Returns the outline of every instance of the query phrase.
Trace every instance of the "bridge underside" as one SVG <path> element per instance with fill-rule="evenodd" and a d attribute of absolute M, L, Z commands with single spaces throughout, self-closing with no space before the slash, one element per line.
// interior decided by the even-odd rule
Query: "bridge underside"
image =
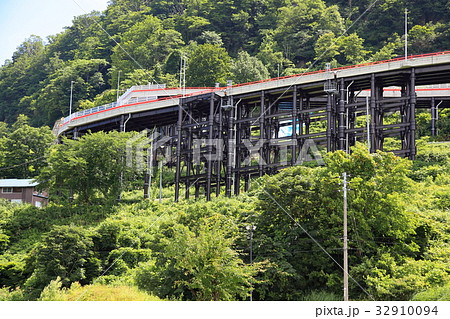
<path fill-rule="evenodd" d="M 370 151 L 385 150 L 385 138 L 395 137 L 400 141 L 398 149 L 390 150 L 400 156 L 414 159 L 416 154 L 415 139 L 416 128 L 415 113 L 418 108 L 432 109 L 432 134 L 436 134 L 437 108 L 450 107 L 450 96 L 417 97 L 415 86 L 450 83 L 450 65 L 438 65 L 424 68 L 407 68 L 390 72 L 367 74 L 344 78 L 331 74 L 329 80 L 234 95 L 231 88 L 227 95 L 211 93 L 183 98 L 178 106 L 132 114 L 77 128 L 74 135 L 91 130 L 139 130 L 156 128 L 162 136 L 170 137 L 164 149 L 168 167 L 175 168 L 175 200 L 179 199 L 184 184 L 184 197 L 205 195 L 208 201 L 213 193 L 219 194 L 224 191 L 227 196 L 248 189 L 249 181 L 252 177 L 275 173 L 281 169 L 302 162 L 306 150 L 314 146 L 330 151 L 341 150 L 348 151 L 358 140 L 370 144 Z M 399 87 L 399 94 L 394 97 L 387 95 L 385 87 Z M 156 166 L 157 153 L 162 151 L 156 149 L 150 157 L 154 159 L 152 166 Z"/>

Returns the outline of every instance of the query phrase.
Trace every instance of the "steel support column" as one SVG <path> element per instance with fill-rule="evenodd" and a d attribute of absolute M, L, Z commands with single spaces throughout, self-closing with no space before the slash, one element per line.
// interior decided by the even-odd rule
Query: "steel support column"
<path fill-rule="evenodd" d="M 259 176 L 263 176 L 264 172 L 265 149 L 265 143 L 266 145 L 265 137 L 266 139 L 265 132 L 265 111 L 266 113 L 265 106 L 265 92 L 261 90 L 260 111 L 259 123 L 260 125 L 260 139 L 263 143 L 260 148 L 259 151 L 259 157 L 258 170 Z"/>
<path fill-rule="evenodd" d="M 370 152 L 375 154 L 377 146 L 376 125 L 376 112 L 377 102 L 376 81 L 375 74 L 371 74 L 370 87 L 371 85 L 370 106 L 370 111 L 369 109 L 370 115 Z"/>
<path fill-rule="evenodd" d="M 431 99 L 431 136 L 436 136 L 437 134 L 436 121 L 437 123 L 437 113 L 435 99 L 433 96 Z"/>
<path fill-rule="evenodd" d="M 177 134 L 178 140 L 177 138 L 176 159 L 176 166 L 175 187 L 175 202 L 178 202 L 179 198 L 180 179 L 181 175 L 181 154 L 182 132 L 182 123 L 183 105 L 184 101 L 180 98 L 178 113 L 177 130 Z"/>
<path fill-rule="evenodd" d="M 332 106 L 332 102 L 333 96 L 330 92 L 327 95 L 327 103 L 326 107 L 327 119 L 327 128 L 326 132 L 327 144 L 327 152 L 329 152 L 333 151 L 333 117 L 332 110 L 333 112 Z"/>
<path fill-rule="evenodd" d="M 415 69 L 413 68 L 411 69 L 410 80 L 410 108 L 409 112 L 410 132 L 409 142 L 410 150 L 409 158 L 414 161 L 416 153 L 415 136 L 416 127 L 415 112 L 415 108 L 417 101 L 417 99 L 415 89 L 415 82 L 416 78 L 415 73 Z"/>
<path fill-rule="evenodd" d="M 339 105 L 338 134 L 338 149 L 340 150 L 344 150 L 346 149 L 345 140 L 345 130 L 346 126 L 345 119 L 345 97 L 346 99 L 345 92 L 345 83 L 343 78 L 341 78 L 339 87 L 340 87 Z"/>
<path fill-rule="evenodd" d="M 212 168 L 213 163 L 212 158 L 212 153 L 213 147 L 212 143 L 214 139 L 213 138 L 214 126 L 213 128 L 214 122 L 214 93 L 211 93 L 209 109 L 209 113 L 208 124 L 209 127 L 207 140 L 208 142 L 207 150 L 208 154 L 206 158 L 206 166 L 207 170 L 206 183 L 206 198 L 208 202 L 211 198 L 211 190 Z"/>
<path fill-rule="evenodd" d="M 294 165 L 296 161 L 297 157 L 297 142 L 298 144 L 297 137 L 297 117 L 298 119 L 297 110 L 297 87 L 295 84 L 293 87 L 292 112 L 292 142 L 291 161 L 291 165 Z M 298 130 L 301 130 L 300 126 Z"/>
<path fill-rule="evenodd" d="M 233 159 L 233 149 L 234 145 L 233 138 L 233 123 L 234 125 L 233 116 L 233 109 L 228 112 L 228 123 L 227 146 L 227 153 L 226 160 L 227 164 L 226 171 L 226 197 L 230 197 L 232 193 L 232 189 Z M 231 105 L 234 105 L 234 101 L 231 97 Z"/>

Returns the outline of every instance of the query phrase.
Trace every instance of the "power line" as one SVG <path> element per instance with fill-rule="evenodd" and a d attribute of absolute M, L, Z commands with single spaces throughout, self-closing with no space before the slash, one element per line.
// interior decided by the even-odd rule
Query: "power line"
<path fill-rule="evenodd" d="M 345 270 L 340 263 L 336 261 L 336 260 L 309 232 L 308 230 L 303 227 L 300 223 L 296 221 L 294 217 L 274 198 L 272 194 L 271 194 L 260 184 L 258 180 L 254 180 L 262 189 L 265 194 L 291 219 L 309 238 L 334 262 L 341 270 L 345 271 Z M 374 297 L 355 279 L 347 272 L 348 275 L 351 280 L 368 296 L 374 301 L 375 301 Z"/>
<path fill-rule="evenodd" d="M 98 21 L 88 14 L 84 9 L 76 0 L 72 0 L 80 9 L 86 13 L 87 17 L 93 21 L 121 50 L 141 69 L 158 85 L 159 85 L 158 81 L 148 72 L 146 68 L 145 68 L 115 39 Z M 181 103 L 179 103 L 179 107 L 197 124 L 199 124 L 197 120 L 192 117 L 189 112 L 188 112 L 182 107 Z M 176 99 L 176 97 L 172 97 L 169 93 L 169 98 L 172 99 Z M 166 88 L 162 88 L 163 91 L 167 93 L 165 89 Z M 184 97 L 184 91 L 186 90 L 183 90 L 183 99 Z M 186 65 L 186 60 L 184 65 L 185 67 Z"/>
<path fill-rule="evenodd" d="M 12 165 L 14 166 L 4 167 L 0 168 L 0 171 L 6 170 L 14 168 L 21 166 L 26 165 L 30 163 L 35 162 L 45 157 L 45 155 L 43 156 L 41 156 L 37 158 L 20 164 Z"/>

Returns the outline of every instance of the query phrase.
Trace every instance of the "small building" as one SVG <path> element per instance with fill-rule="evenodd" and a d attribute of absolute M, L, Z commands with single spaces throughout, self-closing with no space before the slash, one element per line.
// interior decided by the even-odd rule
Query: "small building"
<path fill-rule="evenodd" d="M 40 208 L 48 204 L 48 194 L 44 192 L 35 191 L 35 187 L 40 183 L 38 183 L 32 179 L 0 179 L 0 198 L 3 198 L 15 203 L 28 203 Z"/>

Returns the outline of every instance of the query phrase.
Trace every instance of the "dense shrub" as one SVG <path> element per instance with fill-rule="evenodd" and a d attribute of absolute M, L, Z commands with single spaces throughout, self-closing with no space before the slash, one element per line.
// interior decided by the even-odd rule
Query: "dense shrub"
<path fill-rule="evenodd" d="M 100 284 L 96 284 L 83 286 L 76 282 L 71 285 L 70 288 L 63 288 L 59 276 L 57 279 L 50 282 L 49 285 L 45 287 L 40 296 L 39 300 L 44 301 L 159 301 L 160 299 L 137 289 L 136 287 L 128 286 L 108 286 Z"/>
<path fill-rule="evenodd" d="M 82 228 L 74 226 L 55 226 L 51 231 L 44 236 L 40 244 L 32 251 L 31 267 L 34 268 L 34 272 L 24 285 L 31 296 L 35 296 L 52 280 L 60 276 L 63 287 L 68 287 L 75 281 L 85 284 L 89 283 L 92 279 L 100 274 L 100 262 L 94 255 L 93 248 L 93 244 L 90 232 Z"/>

